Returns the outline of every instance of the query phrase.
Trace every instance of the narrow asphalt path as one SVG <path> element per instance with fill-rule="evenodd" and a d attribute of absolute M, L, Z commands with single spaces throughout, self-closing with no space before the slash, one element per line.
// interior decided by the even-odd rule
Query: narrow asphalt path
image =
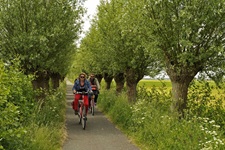
<path fill-rule="evenodd" d="M 74 96 L 72 93 L 72 83 L 68 82 L 67 83 L 67 101 L 66 122 L 67 134 L 68 134 L 67 138 L 63 146 L 63 150 L 139 150 L 139 148 L 138 148 L 131 143 L 130 142 L 127 137 L 112 124 L 96 107 L 95 111 L 95 115 L 93 117 L 89 112 L 88 116 L 87 125 L 85 130 L 83 130 L 81 125 L 78 122 L 78 116 L 75 116 L 73 110 L 71 106 L 71 102 L 73 101 Z"/>

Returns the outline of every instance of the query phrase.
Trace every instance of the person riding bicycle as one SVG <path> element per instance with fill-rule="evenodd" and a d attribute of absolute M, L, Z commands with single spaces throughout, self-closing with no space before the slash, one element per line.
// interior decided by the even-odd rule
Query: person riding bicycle
<path fill-rule="evenodd" d="M 100 88 L 100 86 L 99 82 L 97 78 L 94 77 L 96 76 L 92 73 L 91 75 L 90 73 L 90 76 L 88 80 L 90 82 L 91 86 L 94 96 L 94 101 L 96 105 L 98 97 L 98 96 Z M 89 94 L 89 103 L 90 105 L 91 96 L 93 96 Z"/>
<path fill-rule="evenodd" d="M 85 73 L 81 73 L 79 76 L 79 77 L 75 82 L 73 87 L 72 90 L 75 95 L 74 100 L 72 103 L 74 111 L 75 111 L 75 115 L 79 114 L 78 113 L 78 102 L 79 100 L 82 96 L 82 94 L 76 94 L 76 92 L 88 92 L 92 93 L 92 90 L 89 82 L 86 78 L 86 74 Z M 86 110 L 86 114 L 87 114 L 89 103 L 88 99 L 88 95 L 84 95 L 84 105 L 87 109 Z"/>

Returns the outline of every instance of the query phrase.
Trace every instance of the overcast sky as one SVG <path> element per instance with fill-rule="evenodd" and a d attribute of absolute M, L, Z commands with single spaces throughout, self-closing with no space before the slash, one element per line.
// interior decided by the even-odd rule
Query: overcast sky
<path fill-rule="evenodd" d="M 100 0 L 86 0 L 84 4 L 84 7 L 87 8 L 87 12 L 85 16 L 84 14 L 84 19 L 83 17 L 84 23 L 82 28 L 83 32 L 84 32 L 88 31 L 88 30 L 90 27 L 90 22 L 93 17 L 94 13 L 95 15 L 97 10 L 97 5 L 101 4 L 100 3 Z M 86 34 L 82 33 L 80 36 L 79 40 L 75 43 L 79 44 L 77 46 L 79 47 L 80 46 L 80 42 L 85 35 Z"/>
<path fill-rule="evenodd" d="M 99 3 L 99 0 L 86 0 L 85 4 L 84 2 L 84 7 L 88 8 L 87 9 L 87 15 L 85 15 L 84 22 L 85 20 L 84 26 L 84 30 L 87 31 L 89 29 L 90 25 L 90 21 L 92 18 L 95 13 L 96 15 L 97 5 L 99 5 L 100 1 Z M 91 17 L 89 18 L 89 20 L 87 16 Z"/>

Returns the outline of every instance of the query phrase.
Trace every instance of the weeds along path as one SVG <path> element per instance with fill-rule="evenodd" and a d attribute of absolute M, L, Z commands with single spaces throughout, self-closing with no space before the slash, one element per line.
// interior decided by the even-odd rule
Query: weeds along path
<path fill-rule="evenodd" d="M 68 81 L 67 82 L 67 102 L 66 119 L 67 137 L 66 141 L 65 141 L 62 149 L 65 150 L 139 150 L 139 148 L 138 148 L 131 143 L 130 142 L 127 137 L 116 128 L 96 107 L 95 111 L 95 115 L 93 117 L 89 112 L 88 116 L 87 125 L 85 130 L 83 130 L 81 125 L 78 122 L 78 116 L 75 116 L 74 113 L 73 109 L 71 107 L 71 103 L 73 100 L 74 96 L 72 93 L 72 88 L 73 84 Z"/>

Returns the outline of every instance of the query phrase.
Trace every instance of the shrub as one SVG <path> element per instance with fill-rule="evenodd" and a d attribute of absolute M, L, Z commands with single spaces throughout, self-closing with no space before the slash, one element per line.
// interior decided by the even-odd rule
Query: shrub
<path fill-rule="evenodd" d="M 59 88 L 55 91 L 56 90 L 49 92 L 45 100 L 37 102 L 36 103 L 36 108 L 34 109 L 34 113 L 35 115 L 33 119 L 33 123 L 29 126 L 29 134 L 31 138 L 31 142 L 27 145 L 26 149 L 28 150 L 32 149 L 33 150 L 54 150 L 61 149 L 61 146 L 64 138 L 65 122 L 66 100 L 65 102 L 66 97 L 65 88 L 66 90 L 66 85 L 65 83 L 61 83 Z"/>
<path fill-rule="evenodd" d="M 32 78 L 23 74 L 20 70 L 18 66 L 6 66 L 0 61 L 0 127 L 0 150 L 31 150 L 51 150 L 60 149 L 61 147 L 63 137 L 65 118 L 66 101 L 65 100 L 65 84 L 61 84 L 58 90 L 49 92 L 46 99 L 42 101 L 35 101 L 35 90 L 34 92 L 31 84 Z"/>
<path fill-rule="evenodd" d="M 219 124 L 223 124 L 221 113 L 223 116 L 223 105 L 214 99 L 215 104 L 212 103 L 212 96 L 209 92 L 208 89 L 201 84 L 197 84 L 198 88 L 191 89 L 189 95 L 189 108 L 187 111 L 187 118 L 181 119 L 174 118 L 170 115 L 171 93 L 165 86 L 159 87 L 153 87 L 149 92 L 143 87 L 138 87 L 137 101 L 134 105 L 129 104 L 125 95 L 116 96 L 112 91 L 102 92 L 99 97 L 99 105 L 102 110 L 108 110 L 106 112 L 110 117 L 120 128 L 131 136 L 142 149 L 166 149 L 171 150 L 178 149 L 223 149 L 224 145 L 224 139 L 223 128 L 221 128 Z M 215 111 L 216 117 L 211 113 Z M 210 118 L 202 116 L 213 116 Z M 200 104 L 196 102 L 203 101 Z M 215 118 L 218 122 L 217 122 L 212 118 Z"/>
<path fill-rule="evenodd" d="M 0 127 L 1 125 L 0 132 L 0 147 L 7 150 L 14 149 L 22 149 L 25 144 L 24 139 L 27 139 L 26 134 L 27 136 L 27 130 L 26 126 L 30 121 L 32 117 L 33 99 L 33 93 L 31 83 L 31 78 L 27 76 L 20 72 L 17 65 L 12 65 L 7 67 L 3 62 L 0 62 L 0 94 L 1 92 L 0 99 Z"/>
<path fill-rule="evenodd" d="M 197 116 L 203 118 L 208 118 L 215 121 L 217 125 L 219 125 L 221 129 L 221 131 L 224 131 L 224 136 L 225 134 L 225 118 L 222 116 L 225 116 L 225 107 L 224 103 L 225 99 L 223 96 L 217 96 L 216 92 L 218 92 L 219 95 L 223 95 L 224 91 L 222 89 L 218 89 L 218 88 L 214 86 L 209 84 L 209 82 L 205 81 L 194 81 L 196 82 L 192 82 L 192 83 L 189 90 L 188 101 L 188 117 L 193 117 Z M 215 93 L 212 92 L 214 91 Z"/>

